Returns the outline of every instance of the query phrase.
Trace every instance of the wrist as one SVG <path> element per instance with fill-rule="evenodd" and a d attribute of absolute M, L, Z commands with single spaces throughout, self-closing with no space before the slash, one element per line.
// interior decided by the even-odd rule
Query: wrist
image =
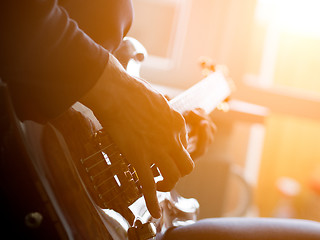
<path fill-rule="evenodd" d="M 111 54 L 109 54 L 109 58 L 107 63 L 103 72 L 95 84 L 80 100 L 80 101 L 96 113 L 103 111 L 107 111 L 110 109 L 111 111 L 114 106 L 116 101 L 116 95 L 121 94 L 121 89 L 125 83 L 123 83 L 128 81 L 128 75 L 123 68 L 116 58 Z"/>
<path fill-rule="evenodd" d="M 130 121 L 130 118 L 138 111 L 142 111 L 143 108 L 155 100 L 159 101 L 159 95 L 143 80 L 130 76 L 115 57 L 111 54 L 110 54 L 108 63 L 105 68 L 102 74 L 95 85 L 93 87 L 80 101 L 90 109 L 91 109 L 100 122 L 103 122 L 104 127 L 114 124 L 121 119 L 125 119 L 125 121 Z"/>

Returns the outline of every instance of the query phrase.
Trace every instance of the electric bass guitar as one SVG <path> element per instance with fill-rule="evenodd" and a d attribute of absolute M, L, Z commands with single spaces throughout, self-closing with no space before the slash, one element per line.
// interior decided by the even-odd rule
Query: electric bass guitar
<path fill-rule="evenodd" d="M 16 116 L 6 84 L 2 81 L 0 85 L 1 111 L 0 120 L 1 170 L 1 197 L 3 212 L 3 227 L 12 239 L 147 239 L 151 238 L 166 231 L 169 227 L 183 225 L 195 222 L 199 205 L 195 199 L 186 199 L 178 195 L 175 191 L 164 193 L 158 192 L 158 197 L 163 211 L 161 219 L 152 219 L 145 206 L 138 177 L 133 166 L 129 164 L 103 128 L 90 110 L 79 103 L 75 104 L 59 118 L 44 125 L 31 121 L 21 122 Z M 230 95 L 230 86 L 222 70 L 211 73 L 200 82 L 171 100 L 170 104 L 177 110 L 181 112 L 200 107 L 210 112 Z M 155 176 L 159 175 L 154 165 Z"/>

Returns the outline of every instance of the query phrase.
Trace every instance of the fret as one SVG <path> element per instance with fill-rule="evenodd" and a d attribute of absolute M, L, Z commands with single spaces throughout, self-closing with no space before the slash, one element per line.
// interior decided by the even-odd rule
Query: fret
<path fill-rule="evenodd" d="M 215 107 L 229 96 L 231 92 L 230 86 L 226 81 L 224 76 L 222 72 L 217 71 L 217 72 L 212 73 L 200 82 L 196 84 L 192 87 L 180 94 L 170 101 L 171 106 L 181 113 L 185 111 L 200 107 L 206 111 L 204 112 L 210 113 Z"/>

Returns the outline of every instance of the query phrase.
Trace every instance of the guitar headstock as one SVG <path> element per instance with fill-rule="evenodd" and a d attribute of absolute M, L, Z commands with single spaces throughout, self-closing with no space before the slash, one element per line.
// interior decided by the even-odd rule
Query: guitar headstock
<path fill-rule="evenodd" d="M 224 77 L 227 82 L 231 92 L 235 91 L 236 87 L 234 82 L 230 76 L 228 67 L 225 65 L 219 65 L 215 64 L 213 60 L 209 57 L 201 56 L 199 59 L 199 64 L 201 68 L 202 76 L 206 77 L 215 72 L 221 72 L 224 76 Z M 222 102 L 217 106 L 217 109 L 225 112 L 229 111 L 230 108 L 228 103 L 230 99 L 230 95 Z"/>

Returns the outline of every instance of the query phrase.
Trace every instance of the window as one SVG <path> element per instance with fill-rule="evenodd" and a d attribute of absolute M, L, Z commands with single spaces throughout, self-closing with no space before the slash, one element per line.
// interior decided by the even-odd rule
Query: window
<path fill-rule="evenodd" d="M 234 157 L 243 156 L 244 149 L 248 148 L 247 155 L 240 162 L 249 163 L 246 174 L 252 177 L 252 182 L 256 184 L 255 203 L 259 208 L 261 216 L 272 216 L 279 199 L 275 184 L 279 177 L 286 176 L 296 179 L 301 185 L 301 193 L 294 206 L 296 210 L 317 207 L 310 204 L 313 195 L 308 184 L 309 178 L 319 166 L 320 152 L 319 148 L 320 122 L 320 16 L 317 12 L 320 8 L 320 0 L 160 0 L 133 0 L 136 11 L 136 18 L 130 35 L 141 41 L 151 55 L 142 68 L 142 77 L 154 83 L 184 89 L 202 79 L 201 70 L 197 63 L 200 56 L 208 56 L 219 64 L 225 64 L 228 68 L 237 88 L 231 98 L 263 106 L 269 109 L 270 113 L 263 126 L 264 130 L 259 127 L 250 125 L 245 133 L 243 125 L 237 125 L 237 119 L 232 119 L 235 123 L 230 129 L 236 129 L 239 133 L 232 130 L 233 146 L 230 145 L 229 138 L 225 141 L 229 145 L 221 149 Z M 304 218 L 314 218 L 309 214 L 299 212 L 296 216 Z M 262 155 L 250 149 L 258 149 L 257 143 L 261 145 Z M 269 198 L 264 197 L 267 191 Z M 243 140 L 246 135 L 249 139 Z"/>
<path fill-rule="evenodd" d="M 135 15 L 134 23 L 129 34 L 139 40 L 145 47 L 148 51 L 149 56 L 145 64 L 146 64 L 154 68 L 159 68 L 163 70 L 169 69 L 178 63 L 183 49 L 190 8 L 190 0 L 133 0 Z"/>
<path fill-rule="evenodd" d="M 271 87 L 272 86 L 284 87 L 285 86 L 316 93 L 320 93 L 320 70 L 319 66 L 320 60 L 320 50 L 319 46 L 320 34 L 320 16 L 317 11 L 320 7 L 320 2 L 316 0 L 290 0 L 277 0 L 259 0 L 257 4 L 254 27 L 253 39 L 254 43 L 251 50 L 251 59 L 248 70 L 253 74 L 246 77 L 255 77 L 261 86 Z M 260 57 L 260 61 L 255 60 Z"/>

